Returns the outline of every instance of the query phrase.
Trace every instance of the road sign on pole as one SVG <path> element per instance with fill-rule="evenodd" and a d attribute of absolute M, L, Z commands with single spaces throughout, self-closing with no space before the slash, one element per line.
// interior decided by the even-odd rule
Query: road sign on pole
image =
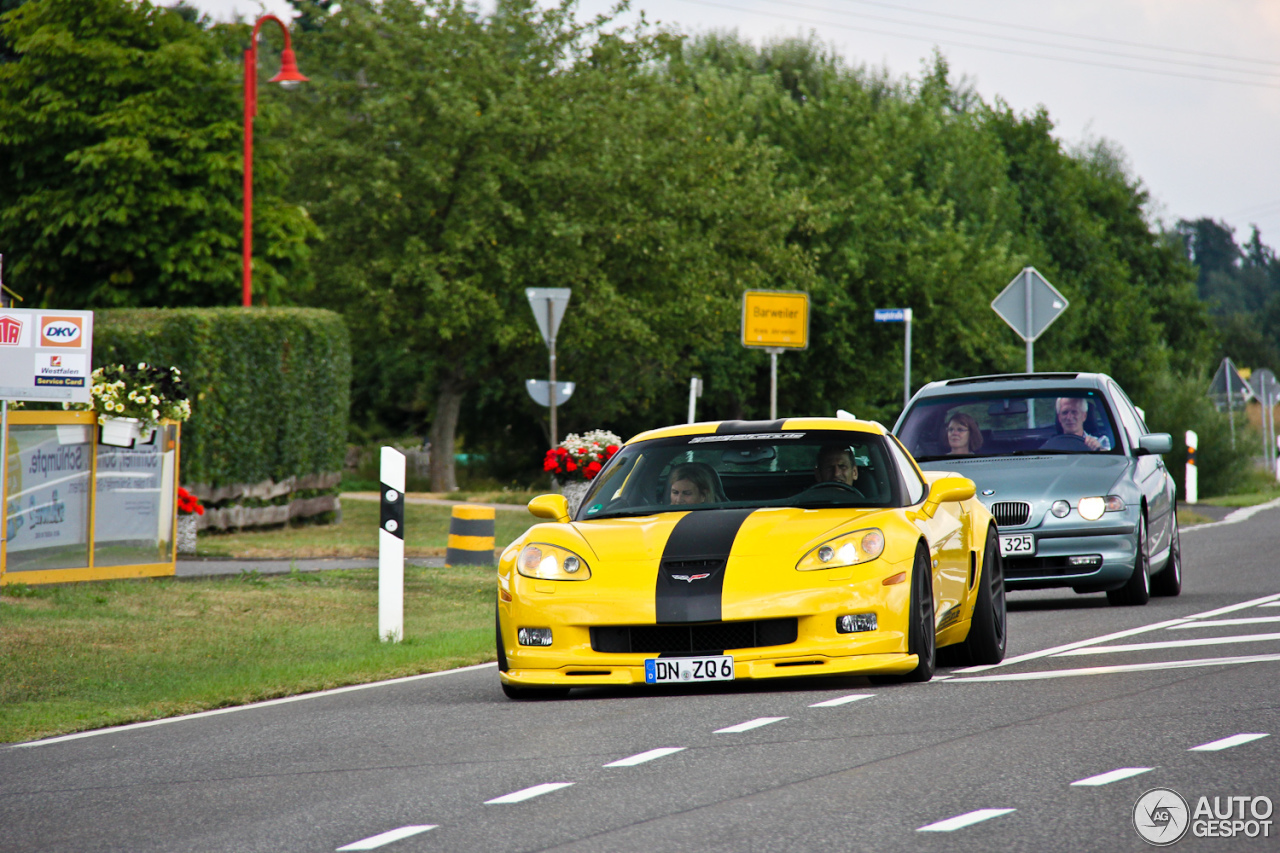
<path fill-rule="evenodd" d="M 526 389 L 532 399 L 540 406 L 547 407 L 551 406 L 551 397 L 550 382 L 543 380 L 531 380 L 526 380 Z M 560 403 L 566 402 L 572 395 L 576 386 L 574 382 L 557 382 L 555 392 L 556 400 Z"/>
<path fill-rule="evenodd" d="M 1261 404 L 1261 426 L 1263 434 L 1264 458 L 1269 471 L 1276 470 L 1274 408 L 1280 393 L 1280 384 L 1272 371 L 1264 368 L 1253 372 L 1249 380 L 1250 388 Z"/>
<path fill-rule="evenodd" d="M 1248 383 L 1240 373 L 1229 357 L 1224 357 L 1210 384 L 1209 395 L 1219 409 L 1225 405 L 1228 413 L 1233 449 L 1235 445 L 1234 413 L 1237 408 L 1245 409 L 1248 400 L 1253 398 L 1254 394 Z"/>
<path fill-rule="evenodd" d="M 1034 342 L 1069 306 L 1069 301 L 1059 292 L 1034 268 L 1028 267 L 1022 270 L 991 303 L 992 309 L 1026 342 L 1026 369 L 1028 373 L 1034 372 Z"/>
<path fill-rule="evenodd" d="M 913 313 L 911 308 L 887 308 L 874 310 L 874 322 L 903 322 L 905 327 L 904 340 L 904 408 L 910 400 L 911 392 L 911 329 Z"/>
<path fill-rule="evenodd" d="M 745 291 L 743 299 L 742 330 L 742 342 L 744 346 L 762 348 L 770 354 L 770 419 L 777 419 L 777 356 L 788 349 L 808 349 L 809 296 L 802 292 L 764 291 Z"/>
<path fill-rule="evenodd" d="M 551 444 L 553 448 L 558 445 L 557 408 L 556 346 L 557 331 L 566 312 L 571 293 L 570 288 L 526 288 L 526 295 L 533 312 L 540 331 L 549 349 L 549 396 Z"/>

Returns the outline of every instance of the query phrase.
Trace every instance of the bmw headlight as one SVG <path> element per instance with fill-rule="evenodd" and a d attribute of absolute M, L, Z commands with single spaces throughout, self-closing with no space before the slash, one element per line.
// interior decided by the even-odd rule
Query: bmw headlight
<path fill-rule="evenodd" d="M 801 571 L 811 571 L 852 566 L 875 559 L 883 553 L 885 543 L 883 533 L 878 529 L 865 529 L 842 535 L 827 542 L 812 550 L 799 561 L 796 568 Z"/>
<path fill-rule="evenodd" d="M 1112 512 L 1123 511 L 1126 507 L 1124 501 L 1118 495 L 1109 495 L 1105 497 L 1085 497 L 1080 499 L 1077 506 L 1080 515 L 1087 520 L 1095 521 L 1101 518 L 1105 512 Z"/>
<path fill-rule="evenodd" d="M 523 576 L 539 579 L 562 580 L 587 580 L 591 575 L 588 565 L 579 556 L 568 550 L 557 546 L 540 543 L 531 543 L 523 548 L 516 562 L 518 572 Z"/>

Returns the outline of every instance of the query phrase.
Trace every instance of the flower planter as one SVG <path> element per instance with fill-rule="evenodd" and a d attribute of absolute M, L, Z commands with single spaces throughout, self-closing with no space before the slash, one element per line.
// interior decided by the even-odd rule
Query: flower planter
<path fill-rule="evenodd" d="M 134 418 L 106 418 L 100 425 L 100 443 L 108 445 L 122 447 L 133 447 L 142 437 L 142 422 Z"/>
<path fill-rule="evenodd" d="M 564 483 L 562 487 L 562 493 L 567 499 L 569 506 L 569 512 L 571 517 L 576 514 L 591 484 L 587 481 L 575 480 Z"/>
<path fill-rule="evenodd" d="M 197 536 L 197 515 L 179 515 L 177 519 L 177 532 L 176 539 L 177 553 L 181 555 L 192 555 L 196 554 Z"/>

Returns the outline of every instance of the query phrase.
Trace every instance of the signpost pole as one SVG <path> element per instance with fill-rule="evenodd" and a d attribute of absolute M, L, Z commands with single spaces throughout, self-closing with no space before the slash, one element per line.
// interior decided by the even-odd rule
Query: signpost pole
<path fill-rule="evenodd" d="M 1227 366 L 1225 377 L 1227 385 L 1227 398 L 1232 447 L 1234 450 L 1236 445 L 1234 423 L 1234 404 L 1232 382 L 1232 376 L 1235 371 L 1234 367 L 1229 358 L 1224 358 L 1224 362 Z"/>
<path fill-rule="evenodd" d="M 910 400 L 911 392 L 911 376 L 912 322 L 912 309 L 906 308 L 903 312 L 905 328 L 904 343 L 904 409 Z"/>
<path fill-rule="evenodd" d="M 696 399 L 702 394 L 702 383 L 699 377 L 695 376 L 691 378 L 689 394 L 688 409 L 688 423 L 695 423 Z"/>
<path fill-rule="evenodd" d="M 1030 275 L 1024 270 L 1022 274 L 1024 284 L 1025 316 L 1025 330 L 1034 330 L 1033 301 L 1033 281 Z M 1029 336 L 1025 338 L 1026 354 L 1026 373 L 1034 373 L 1034 336 Z"/>
<path fill-rule="evenodd" d="M 555 326 L 553 314 L 553 305 L 551 300 L 547 300 L 547 321 L 550 334 L 548 339 L 549 353 L 549 386 L 551 447 L 557 447 L 558 443 L 556 369 L 556 341 Z"/>
<path fill-rule="evenodd" d="M 769 348 L 769 352 L 771 364 L 770 412 L 770 420 L 777 420 L 777 374 L 778 356 L 781 351 L 781 348 Z"/>

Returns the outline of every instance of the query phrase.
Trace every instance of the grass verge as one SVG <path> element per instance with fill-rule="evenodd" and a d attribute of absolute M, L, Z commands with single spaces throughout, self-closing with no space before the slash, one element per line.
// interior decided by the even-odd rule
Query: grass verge
<path fill-rule="evenodd" d="M 225 558 L 263 559 L 269 558 L 376 557 L 378 553 L 379 501 L 343 499 L 341 523 L 322 525 L 306 524 L 259 530 L 253 528 L 222 533 L 209 530 L 200 532 L 197 542 L 197 556 Z M 405 556 L 439 556 L 445 554 L 452 507 L 405 503 Z M 495 547 L 501 549 L 530 527 L 536 520 L 527 512 L 500 510 L 495 512 Z"/>
<path fill-rule="evenodd" d="M 230 578 L 187 581 L 172 579 L 102 582 L 31 587 L 16 585 L 0 588 L 0 742 L 14 742 L 206 710 L 342 686 L 453 668 L 493 660 L 494 575 L 492 568 L 405 568 L 405 640 L 398 644 L 380 642 L 377 636 L 377 569 L 264 576 L 252 571 Z"/>

